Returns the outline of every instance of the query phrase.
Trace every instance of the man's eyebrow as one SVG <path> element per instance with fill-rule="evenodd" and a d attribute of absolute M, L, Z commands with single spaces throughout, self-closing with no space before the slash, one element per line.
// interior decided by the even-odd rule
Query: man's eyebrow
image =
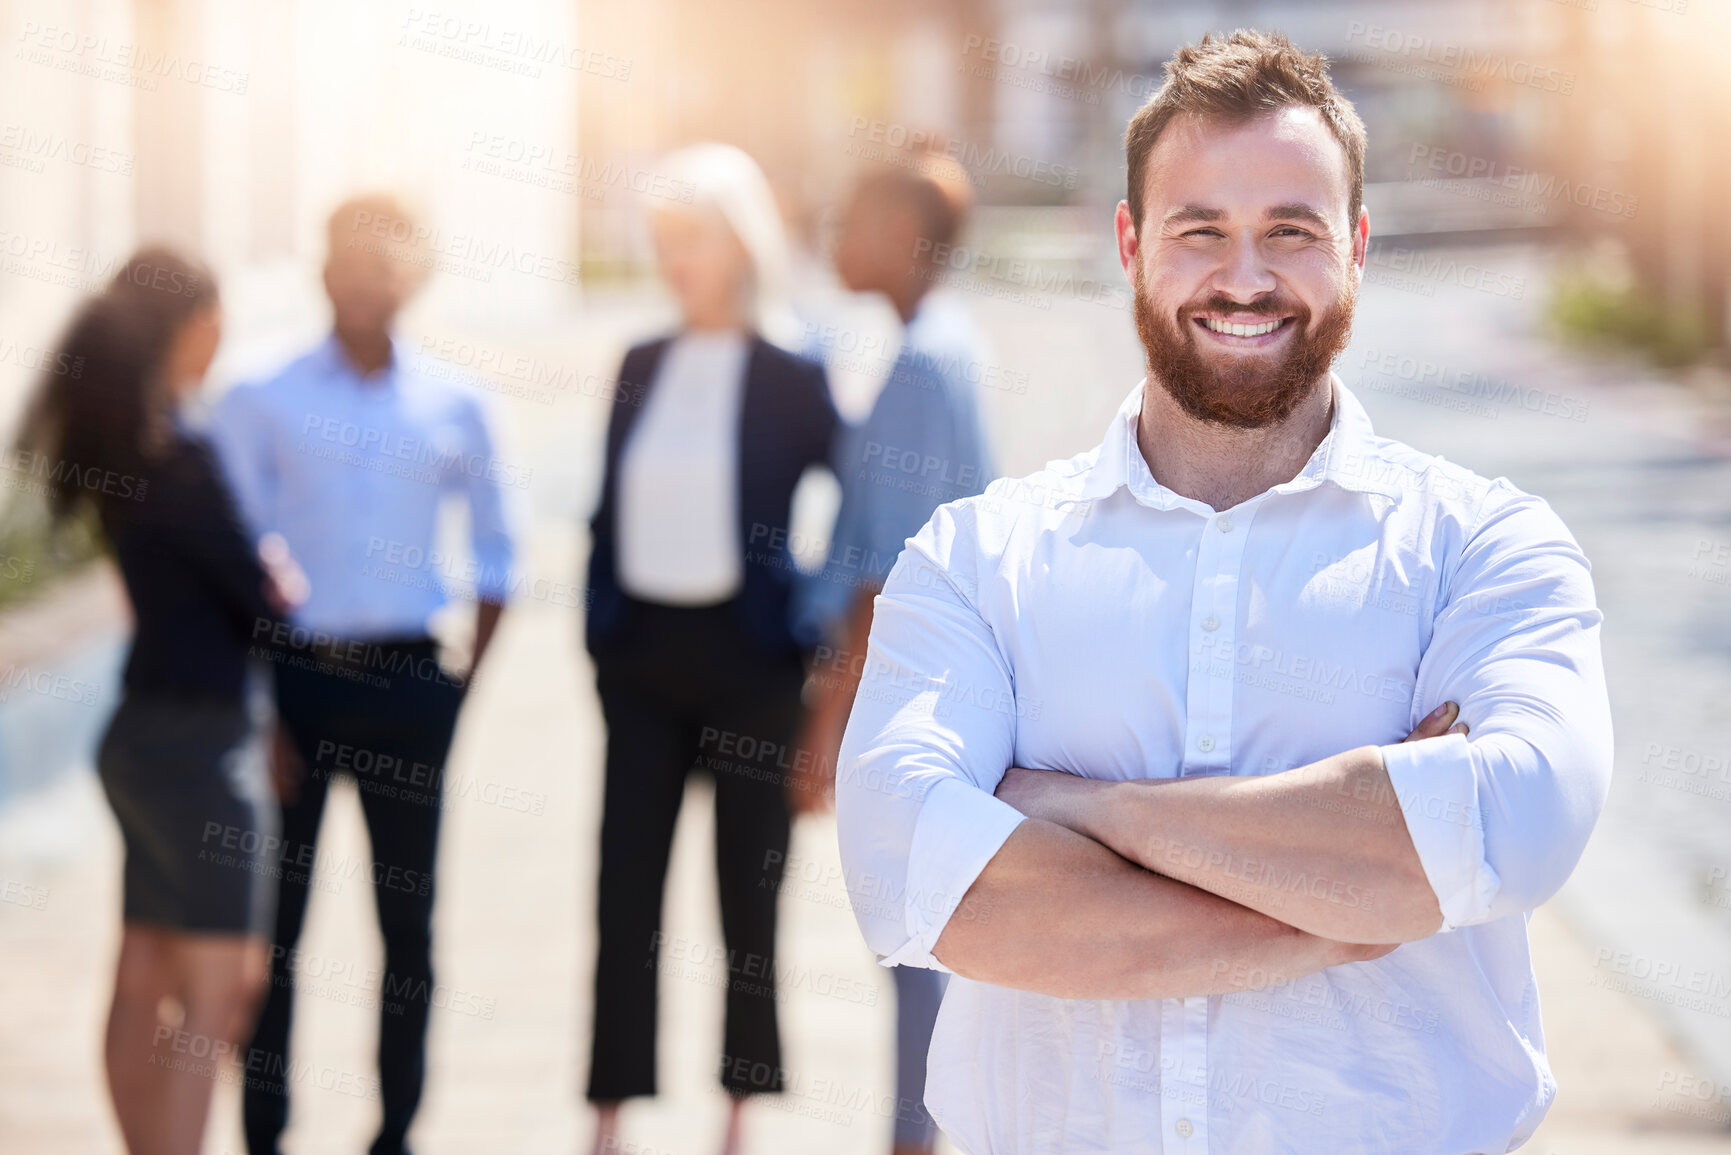
<path fill-rule="evenodd" d="M 1328 217 L 1312 207 L 1301 203 L 1294 203 L 1274 206 L 1268 209 L 1265 214 L 1265 220 L 1303 220 L 1325 229 L 1330 229 Z"/>
<path fill-rule="evenodd" d="M 1224 219 L 1225 214 L 1223 210 L 1196 205 L 1185 205 L 1168 211 L 1162 219 L 1162 225 L 1166 227 L 1193 222 L 1214 222 Z"/>

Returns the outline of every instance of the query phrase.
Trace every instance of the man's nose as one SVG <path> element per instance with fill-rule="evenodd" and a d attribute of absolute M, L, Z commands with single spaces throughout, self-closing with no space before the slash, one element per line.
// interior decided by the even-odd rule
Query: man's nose
<path fill-rule="evenodd" d="M 1275 289 L 1276 281 L 1261 252 L 1260 246 L 1248 239 L 1235 238 L 1230 241 L 1222 264 L 1212 279 L 1211 286 L 1216 293 L 1238 303 L 1247 304 Z"/>

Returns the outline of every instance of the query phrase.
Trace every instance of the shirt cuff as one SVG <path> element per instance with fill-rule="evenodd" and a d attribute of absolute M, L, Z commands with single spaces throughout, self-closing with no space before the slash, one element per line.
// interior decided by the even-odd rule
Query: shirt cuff
<path fill-rule="evenodd" d="M 1483 816 L 1477 798 L 1477 778 L 1468 741 L 1465 735 L 1456 734 L 1380 747 L 1380 751 L 1416 851 L 1441 910 L 1443 931 L 1483 922 L 1500 887 L 1500 878 L 1485 858 Z"/>
<path fill-rule="evenodd" d="M 979 917 L 982 913 L 962 904 L 967 890 L 1025 816 L 1008 804 L 969 782 L 955 777 L 939 781 L 925 796 L 917 819 L 909 853 L 904 911 L 909 941 L 892 954 L 880 960 L 883 966 L 912 965 L 948 971 L 931 953 L 948 922 L 959 911 L 962 918 Z"/>

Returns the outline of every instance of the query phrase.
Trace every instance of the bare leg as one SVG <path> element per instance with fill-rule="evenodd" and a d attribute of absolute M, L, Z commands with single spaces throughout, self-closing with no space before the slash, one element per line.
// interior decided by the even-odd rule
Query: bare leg
<path fill-rule="evenodd" d="M 616 1102 L 597 1102 L 595 1106 L 597 1115 L 594 1155 L 613 1155 L 621 1150 L 618 1134 L 618 1117 L 620 1104 Z"/>
<path fill-rule="evenodd" d="M 159 1009 L 176 989 L 165 931 L 130 923 L 124 929 L 117 966 L 114 995 L 106 1027 L 104 1061 L 111 1099 L 126 1147 L 134 1155 L 150 1155 L 160 1148 L 162 1092 L 170 1072 L 162 1065 L 174 1056 L 168 1045 L 157 1048 L 159 1026 L 171 1033 L 173 1029 L 160 1022 Z"/>
<path fill-rule="evenodd" d="M 234 935 L 192 935 L 131 923 L 125 928 L 105 1042 L 105 1063 L 112 1101 L 130 1155 L 199 1155 L 215 1077 L 248 1034 L 266 973 L 265 945 L 260 940 Z"/>
<path fill-rule="evenodd" d="M 175 934 L 171 939 L 179 999 L 185 1008 L 184 1035 L 194 1059 L 186 1069 L 175 1069 L 163 1105 L 164 1151 L 199 1155 L 215 1081 L 249 1038 L 266 980 L 266 949 L 262 939 L 234 934 Z"/>
<path fill-rule="evenodd" d="M 728 1116 L 720 1155 L 739 1155 L 742 1151 L 742 1116 L 747 1097 L 743 1096 L 730 1096 Z"/>

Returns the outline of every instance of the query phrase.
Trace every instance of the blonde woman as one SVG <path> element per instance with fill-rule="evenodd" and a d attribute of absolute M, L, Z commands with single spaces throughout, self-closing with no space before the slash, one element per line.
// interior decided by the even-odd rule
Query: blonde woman
<path fill-rule="evenodd" d="M 706 143 L 672 155 L 664 167 L 692 197 L 653 208 L 652 225 L 658 268 L 680 311 L 678 331 L 629 350 L 619 374 L 622 398 L 609 427 L 602 495 L 594 519 L 586 634 L 608 732 L 599 888 L 599 944 L 589 1098 L 598 1108 L 596 1151 L 617 1149 L 617 1108 L 624 1098 L 654 1094 L 657 980 L 663 884 L 686 776 L 695 766 L 715 777 L 717 869 L 729 976 L 721 1082 L 732 1099 L 722 1150 L 738 1150 L 741 1107 L 748 1095 L 782 1090 L 775 988 L 776 898 L 791 825 L 777 763 L 760 753 L 787 748 L 801 721 L 802 654 L 789 623 L 789 597 L 795 570 L 785 545 L 794 486 L 808 466 L 827 465 L 838 421 L 821 368 L 772 343 L 785 337 L 786 242 L 771 189 L 755 163 L 736 147 Z"/>

